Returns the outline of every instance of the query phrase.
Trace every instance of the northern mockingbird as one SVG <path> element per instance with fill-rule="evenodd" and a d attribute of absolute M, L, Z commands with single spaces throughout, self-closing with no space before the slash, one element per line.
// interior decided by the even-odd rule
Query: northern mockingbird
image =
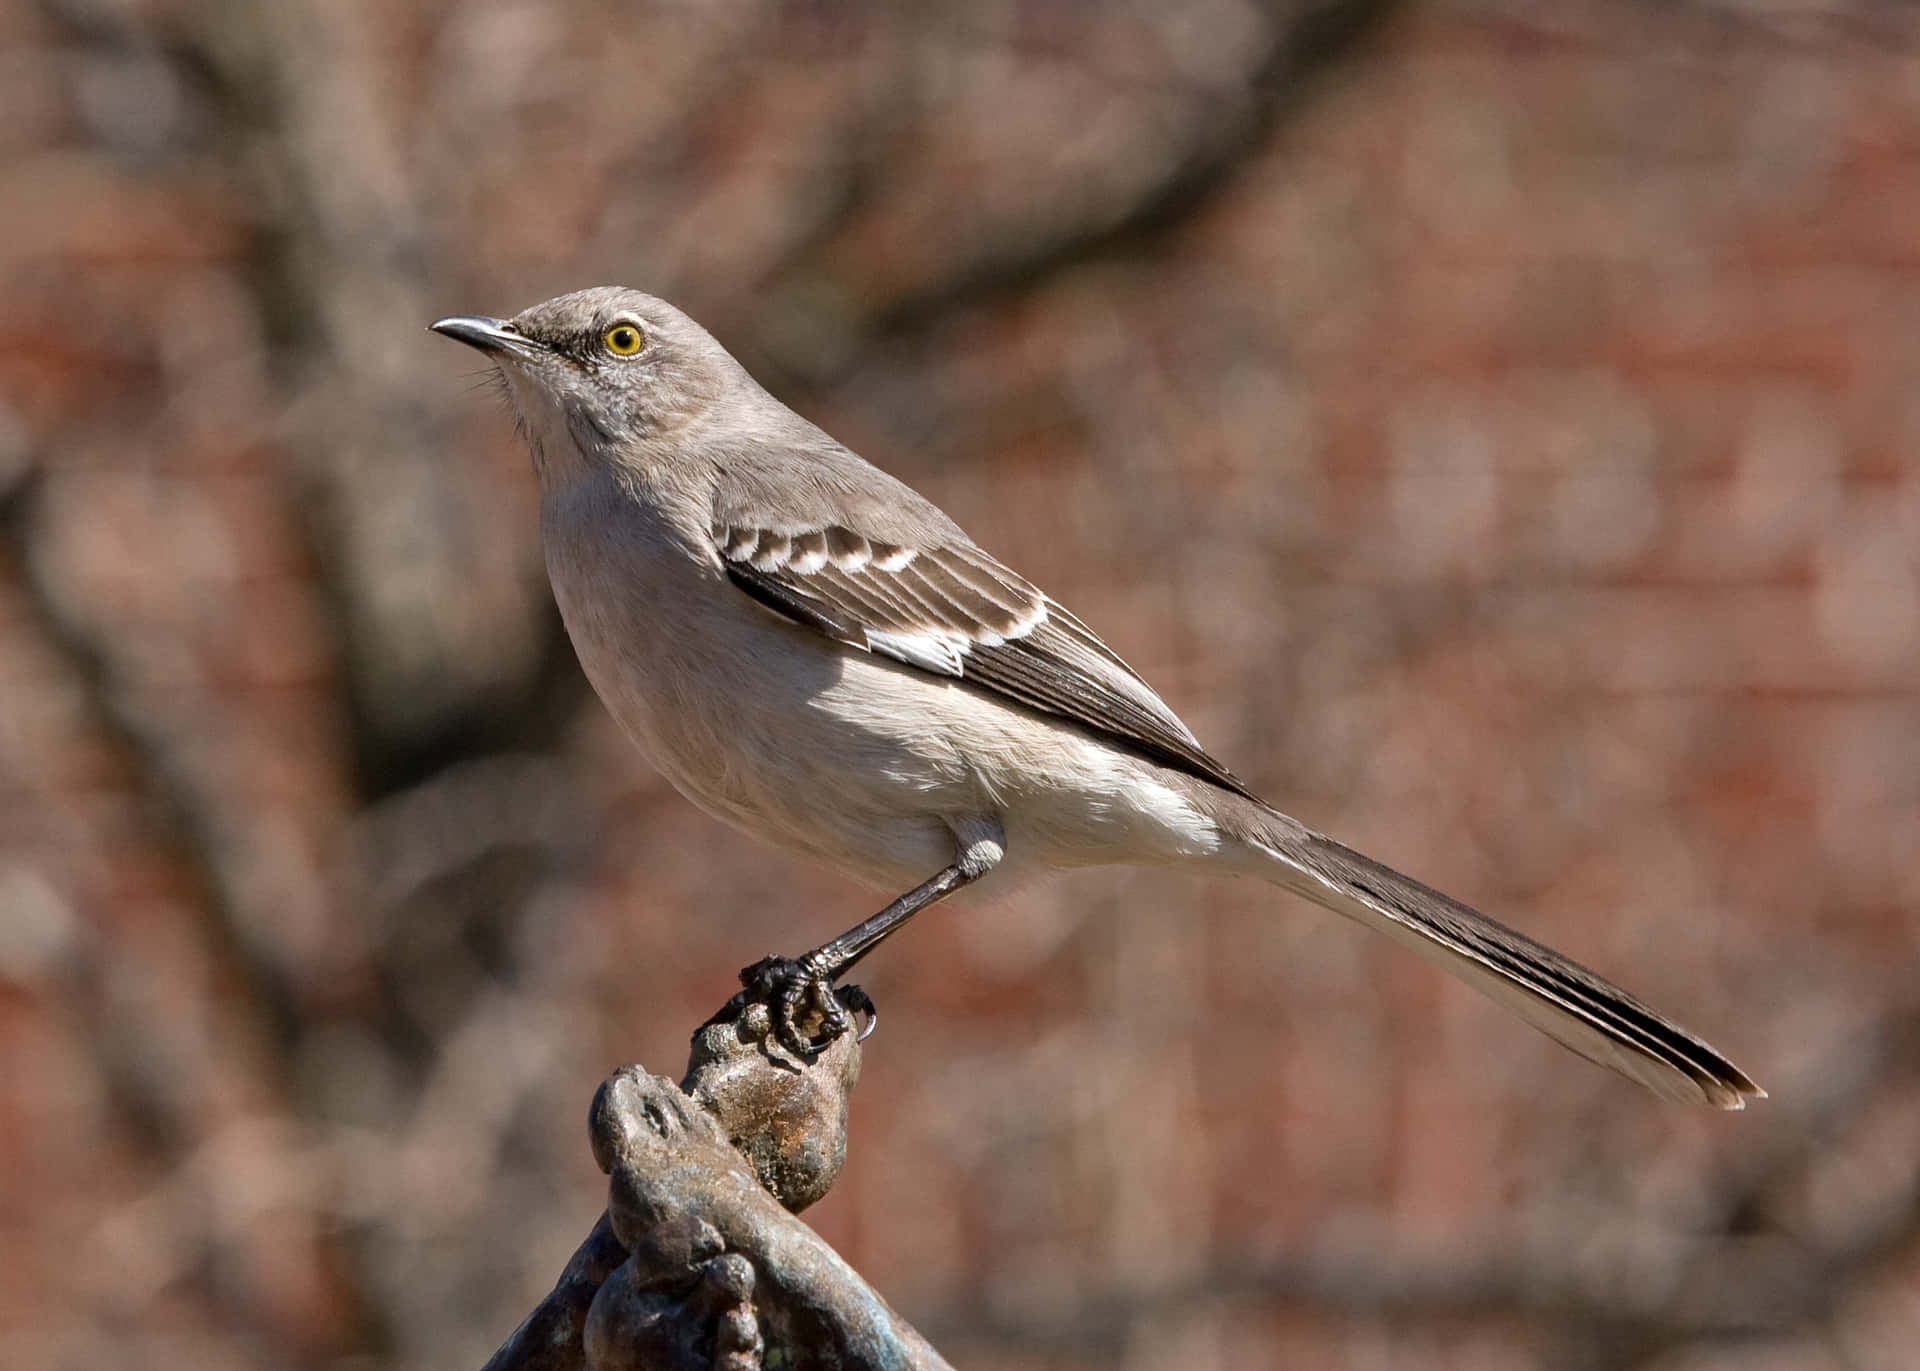
<path fill-rule="evenodd" d="M 783 1042 L 804 1049 L 795 1014 L 811 1005 L 828 1035 L 850 1027 L 832 982 L 917 911 L 990 873 L 1123 862 L 1256 876 L 1396 938 L 1578 1053 L 1671 1099 L 1735 1108 L 1763 1091 L 1715 1049 L 1573 961 L 1273 810 L 1205 749 L 1155 692 L 1075 616 L 976 544 L 941 510 L 774 399 L 706 331 L 673 306 L 632 289 L 596 288 L 558 297 L 509 318 L 446 317 L 431 328 L 482 351 L 499 367 L 539 476 L 546 566 L 568 631 L 590 682 L 626 732 L 671 783 L 705 812 L 901 897 L 848 932 L 797 959 L 769 958 L 742 973 L 747 996 L 769 1001 Z"/>

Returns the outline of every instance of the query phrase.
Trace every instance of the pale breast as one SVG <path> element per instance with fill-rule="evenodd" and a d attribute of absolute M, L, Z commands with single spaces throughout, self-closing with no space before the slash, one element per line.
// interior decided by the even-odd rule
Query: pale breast
<path fill-rule="evenodd" d="M 952 825 L 985 814 L 1004 826 L 1011 867 L 1178 861 L 1201 855 L 1218 841 L 1212 825 L 1186 801 L 1175 776 L 1075 725 L 1039 714 L 959 681 L 858 651 L 782 618 L 733 586 L 704 542 L 629 495 L 579 488 L 547 499 L 544 514 L 548 568 L 569 633 L 595 691 L 654 766 L 702 809 L 760 837 L 879 886 L 905 890 L 953 860 Z"/>
<path fill-rule="evenodd" d="M 646 757 L 675 787 L 709 813 L 767 840 L 880 886 L 917 883 L 952 859 L 952 842 L 940 815 L 974 810 L 983 802 L 979 788 L 954 754 L 898 694 L 862 685 L 866 662 L 849 663 L 847 651 L 808 631 L 788 625 L 732 587 L 718 567 L 703 565 L 659 514 L 629 500 L 610 502 L 573 493 L 549 498 L 544 517 L 548 570 L 568 632 L 594 690 Z M 898 702 L 875 712 L 849 703 L 850 696 Z"/>

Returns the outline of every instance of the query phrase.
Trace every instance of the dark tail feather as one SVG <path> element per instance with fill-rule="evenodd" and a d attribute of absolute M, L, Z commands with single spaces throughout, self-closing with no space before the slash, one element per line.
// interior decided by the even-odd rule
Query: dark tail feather
<path fill-rule="evenodd" d="M 1723 1055 L 1625 992 L 1565 957 L 1453 899 L 1269 810 L 1247 839 L 1274 862 L 1262 872 L 1271 881 L 1395 938 L 1486 994 L 1578 1054 L 1624 1075 L 1667 1099 L 1737 1110 L 1766 1093 Z"/>

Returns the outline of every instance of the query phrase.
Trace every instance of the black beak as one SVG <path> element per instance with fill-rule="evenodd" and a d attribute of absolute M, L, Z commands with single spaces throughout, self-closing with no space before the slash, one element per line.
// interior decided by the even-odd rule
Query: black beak
<path fill-rule="evenodd" d="M 514 330 L 511 325 L 501 320 L 484 316 L 451 316 L 439 320 L 430 325 L 431 330 L 490 354 L 503 353 L 527 357 L 537 356 L 544 351 L 539 344 Z"/>

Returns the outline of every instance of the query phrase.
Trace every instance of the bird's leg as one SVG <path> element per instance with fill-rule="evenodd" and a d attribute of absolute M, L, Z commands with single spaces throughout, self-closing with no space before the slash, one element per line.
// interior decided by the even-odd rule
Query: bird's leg
<path fill-rule="evenodd" d="M 795 959 L 773 954 L 740 971 L 742 987 L 714 1017 L 714 1021 L 732 1021 L 749 1003 L 766 1003 L 772 1014 L 774 1032 L 780 1043 L 796 1056 L 806 1057 L 849 1029 L 848 1009 L 868 1015 L 868 1033 L 878 1016 L 870 998 L 855 985 L 836 993 L 833 982 L 883 939 L 906 923 L 914 914 L 977 877 L 957 862 L 846 932 Z M 811 1043 L 797 1026 L 804 1009 L 818 1016 L 819 1034 Z"/>
<path fill-rule="evenodd" d="M 863 1040 L 878 1021 L 874 1002 L 856 985 L 835 990 L 833 982 L 921 910 L 988 873 L 1004 853 L 996 826 L 992 835 L 966 844 L 954 863 L 844 933 L 795 959 L 773 954 L 740 971 L 741 989 L 708 1022 L 731 1022 L 751 1003 L 765 1003 L 771 1011 L 775 1036 L 793 1055 L 807 1057 L 850 1028 L 849 1010 L 869 1018 Z M 819 1036 L 810 1043 L 797 1027 L 804 1008 L 819 1018 Z"/>

